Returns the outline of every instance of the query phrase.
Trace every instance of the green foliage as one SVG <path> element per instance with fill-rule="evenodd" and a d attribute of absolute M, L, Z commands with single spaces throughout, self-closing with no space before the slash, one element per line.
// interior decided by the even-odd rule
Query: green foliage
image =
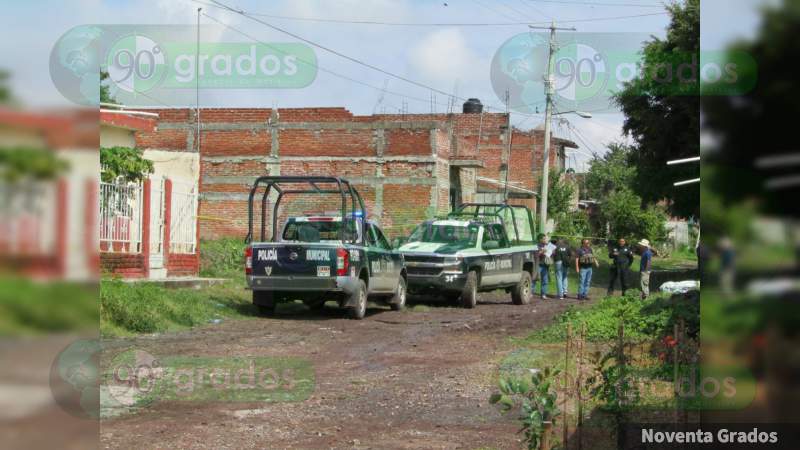
<path fill-rule="evenodd" d="M 634 191 L 647 202 L 656 202 L 665 198 L 671 201 L 670 208 L 675 215 L 688 216 L 697 213 L 699 208 L 699 184 L 682 186 L 679 190 L 672 186 L 675 181 L 699 177 L 699 164 L 685 164 L 667 168 L 666 160 L 699 155 L 700 102 L 696 83 L 691 85 L 694 91 L 679 93 L 673 92 L 682 89 L 677 76 L 673 76 L 673 83 L 666 83 L 653 75 L 663 63 L 675 68 L 682 62 L 691 63 L 693 58 L 699 62 L 699 45 L 700 13 L 699 0 L 687 0 L 683 2 L 675 2 L 667 6 L 672 17 L 665 39 L 654 38 L 643 47 L 642 72 L 646 75 L 629 83 L 614 97 L 625 116 L 624 131 L 635 141 L 629 162 L 637 168 Z M 741 126 L 749 130 L 761 128 L 751 122 Z"/>
<path fill-rule="evenodd" d="M 638 291 L 633 291 L 622 297 L 607 297 L 588 308 L 570 308 L 555 319 L 553 324 L 530 335 L 526 340 L 536 342 L 560 342 L 566 340 L 567 328 L 571 325 L 573 330 L 579 330 L 584 323 L 586 330 L 586 340 L 594 342 L 606 342 L 615 339 L 617 335 L 617 325 L 622 321 L 625 326 L 625 335 L 629 341 L 644 341 L 657 337 L 672 334 L 674 324 L 683 319 L 690 334 L 696 333 L 699 329 L 699 300 L 678 295 L 671 297 L 652 295 L 648 299 L 640 300 Z"/>
<path fill-rule="evenodd" d="M 100 103 L 109 103 L 118 104 L 117 100 L 110 94 L 110 88 L 106 82 L 109 77 L 109 73 L 106 71 L 100 71 Z"/>
<path fill-rule="evenodd" d="M 727 236 L 737 242 L 748 242 L 753 236 L 752 225 L 756 215 L 756 205 L 751 201 L 742 202 L 740 198 L 727 202 L 719 192 L 724 192 L 720 186 L 724 180 L 734 179 L 737 171 L 725 169 L 718 167 L 709 167 L 704 164 L 702 171 L 701 191 L 703 240 L 706 244 L 713 247 L 719 237 Z"/>
<path fill-rule="evenodd" d="M 143 180 L 148 174 L 153 172 L 153 162 L 148 160 L 144 159 L 140 150 L 133 148 L 116 146 L 118 147 L 100 147 L 100 161 L 102 169 L 101 176 L 103 182 L 114 182 L 120 177 L 127 182 L 135 182 Z"/>
<path fill-rule="evenodd" d="M 27 179 L 40 180 L 50 180 L 55 178 L 66 170 L 69 166 L 67 162 L 59 158 L 55 152 L 45 149 L 22 147 L 14 147 L 12 148 L 0 148 L 0 180 L 12 183 Z"/>
<path fill-rule="evenodd" d="M 755 168 L 755 160 L 766 155 L 789 155 L 797 152 L 797 134 L 792 126 L 787 126 L 787 122 L 800 115 L 800 85 L 797 81 L 797 70 L 785 62 L 796 59 L 800 52 L 796 31 L 800 25 L 800 3 L 790 0 L 762 3 L 758 28 L 754 30 L 753 38 L 735 43 L 728 50 L 751 56 L 757 63 L 757 74 L 759 81 L 751 91 L 744 95 L 716 95 L 703 97 L 704 126 L 715 136 L 715 151 L 704 154 L 703 169 L 712 163 L 725 170 L 719 173 L 719 183 L 710 188 L 720 196 L 723 204 L 735 204 L 743 200 L 758 198 L 758 210 L 773 215 L 796 217 L 800 211 L 800 202 L 789 200 L 797 197 L 798 189 L 767 189 L 764 185 L 768 178 L 794 175 L 797 171 L 790 166 L 766 170 Z M 701 201 L 705 220 L 706 198 Z M 706 187 L 706 179 L 703 178 L 702 187 Z"/>
<path fill-rule="evenodd" d="M 575 246 L 579 245 L 581 237 L 588 236 L 592 234 L 589 218 L 587 212 L 583 210 L 579 210 L 566 213 L 557 221 L 555 236 L 562 237 L 566 237 L 569 242 Z"/>
<path fill-rule="evenodd" d="M 200 247 L 201 254 L 200 267 L 200 275 L 206 277 L 213 277 L 237 279 L 242 279 L 244 272 L 244 251 L 245 245 L 242 239 L 238 238 L 222 238 L 222 239 L 202 241 Z"/>
<path fill-rule="evenodd" d="M 189 289 L 167 289 L 155 283 L 128 283 L 118 280 L 102 280 L 100 292 L 100 305 L 101 331 L 103 335 L 116 335 L 134 333 L 153 333 L 205 324 L 212 320 L 253 314 L 250 298 L 238 283 L 212 286 L 201 290 Z"/>
<path fill-rule="evenodd" d="M 548 217 L 554 218 L 567 212 L 571 206 L 571 201 L 575 192 L 575 186 L 564 179 L 559 171 L 551 169 L 548 179 L 549 188 L 548 189 Z"/>
<path fill-rule="evenodd" d="M 97 327 L 99 314 L 96 289 L 79 284 L 64 282 L 41 283 L 19 278 L 0 278 L 0 336 L 21 335 L 58 332 L 69 332 L 90 330 Z"/>
<path fill-rule="evenodd" d="M 529 384 L 526 379 L 510 378 L 501 378 L 498 384 L 500 392 L 493 394 L 490 398 L 491 404 L 498 404 L 503 411 L 507 412 L 517 408 L 520 413 L 519 420 L 522 426 L 520 431 L 524 434 L 528 450 L 535 450 L 539 449 L 545 428 L 545 424 L 549 422 L 555 425 L 556 419 L 560 414 L 557 404 L 557 394 L 555 384 L 559 371 L 548 367 L 532 375 Z"/>
<path fill-rule="evenodd" d="M 0 104 L 6 104 L 10 102 L 12 98 L 11 91 L 8 85 L 8 81 L 10 77 L 10 73 L 4 70 L 0 70 Z"/>
<path fill-rule="evenodd" d="M 590 167 L 586 177 L 587 198 L 597 200 L 603 200 L 612 192 L 623 189 L 631 190 L 637 174 L 637 168 L 629 164 L 632 148 L 622 143 L 613 143 L 608 145 L 609 151 L 601 156 L 597 154 L 590 162 Z"/>
<path fill-rule="evenodd" d="M 556 229 L 559 234 L 569 234 L 568 232 L 575 231 L 574 226 L 574 222 L 576 215 L 571 211 L 572 207 L 572 202 L 577 186 L 567 181 L 558 170 L 550 170 L 548 181 L 549 186 L 548 191 L 548 217 L 554 220 L 556 224 Z"/>
<path fill-rule="evenodd" d="M 657 243 L 666 239 L 666 233 L 665 224 L 668 217 L 664 209 L 656 205 L 651 205 L 645 208 L 641 208 L 642 202 L 640 197 L 625 188 L 611 193 L 606 199 L 601 208 L 601 218 L 604 223 L 608 223 L 610 228 L 610 238 L 624 237 L 631 241 L 635 239 L 647 238 L 652 242 Z"/>
<path fill-rule="evenodd" d="M 591 396 L 601 402 L 601 409 L 614 413 L 618 418 L 635 407 L 639 402 L 640 397 L 639 386 L 632 374 L 625 353 L 625 347 L 624 342 L 617 342 L 614 348 L 604 354 L 595 353 L 596 367 L 593 375 L 587 379 L 587 385 L 591 386 L 590 391 Z"/>

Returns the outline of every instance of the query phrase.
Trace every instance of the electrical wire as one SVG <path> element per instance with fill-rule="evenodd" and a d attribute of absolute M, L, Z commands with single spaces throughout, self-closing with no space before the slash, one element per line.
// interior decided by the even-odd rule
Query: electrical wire
<path fill-rule="evenodd" d="M 517 21 L 509 22 L 396 22 L 377 20 L 334 19 L 315 17 L 304 17 L 252 12 L 246 12 L 246 16 L 263 17 L 274 19 L 307 22 L 354 25 L 373 25 L 407 27 L 494 27 L 540 25 L 547 25 L 552 22 L 521 22 Z M 666 10 L 664 12 L 605 17 L 559 20 L 558 23 L 576 23 L 598 21 L 618 20 L 670 14 Z M 244 11 L 199 0 L 188 0 L 195 3 L 227 10 L 237 13 L 244 13 Z M 492 9 L 484 5 L 484 8 Z M 503 15 L 507 18 L 511 16 Z M 543 13 L 541 15 L 549 16 Z"/>
<path fill-rule="evenodd" d="M 466 101 L 466 99 L 446 92 L 441 90 L 393 73 L 378 67 L 316 43 L 314 42 L 250 16 L 245 12 L 223 7 L 234 13 L 238 14 L 281 32 L 289 35 L 309 44 L 329 52 L 335 55 L 395 78 L 436 93 L 462 101 Z M 205 13 L 201 13 L 206 17 L 217 23 L 250 39 L 284 54 L 286 53 L 272 46 L 237 28 L 227 24 Z M 298 58 L 297 60 L 349 81 L 363 85 L 379 91 L 383 91 L 382 87 L 375 86 L 357 79 L 325 69 L 316 64 Z M 390 91 L 387 90 L 386 93 L 430 104 L 430 100 Z M 487 110 L 493 109 L 499 112 L 504 112 L 505 107 L 486 105 Z M 529 107 L 531 105 L 515 105 L 511 108 Z M 443 106 L 443 103 L 435 102 L 436 106 Z M 521 115 L 530 115 L 523 113 L 518 113 Z"/>
<path fill-rule="evenodd" d="M 648 4 L 642 3 L 626 3 L 604 2 L 575 1 L 560 0 L 527 0 L 531 2 L 535 2 L 557 4 L 579 5 L 594 6 L 608 6 L 631 7 L 659 8 L 663 8 L 664 4 L 656 4 L 652 3 Z"/>

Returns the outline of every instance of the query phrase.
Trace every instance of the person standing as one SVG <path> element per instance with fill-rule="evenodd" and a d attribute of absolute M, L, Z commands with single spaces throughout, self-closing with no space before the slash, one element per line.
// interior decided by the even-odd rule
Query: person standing
<path fill-rule="evenodd" d="M 611 259 L 610 278 L 607 294 L 610 297 L 613 293 L 616 279 L 619 278 L 622 296 L 624 296 L 628 287 L 627 282 L 627 273 L 629 268 L 632 264 L 634 259 L 633 252 L 624 238 L 619 238 L 616 245 L 612 245 L 609 252 L 609 258 Z"/>
<path fill-rule="evenodd" d="M 732 240 L 727 237 L 722 237 L 719 242 L 720 260 L 719 283 L 723 294 L 730 296 L 734 292 L 734 287 L 736 263 L 736 255 L 734 246 Z"/>
<path fill-rule="evenodd" d="M 649 286 L 650 274 L 652 263 L 652 253 L 649 240 L 643 239 L 637 244 L 641 247 L 640 268 L 640 278 L 641 298 L 646 299 L 649 295 Z"/>
<path fill-rule="evenodd" d="M 591 248 L 589 239 L 583 239 L 581 247 L 576 252 L 575 266 L 576 270 L 579 274 L 580 278 L 577 296 L 578 300 L 589 300 L 588 294 L 591 283 L 593 268 L 600 266 Z"/>
<path fill-rule="evenodd" d="M 555 249 L 553 254 L 553 258 L 555 270 L 556 284 L 558 297 L 561 301 L 567 296 L 568 290 L 568 271 L 572 257 L 572 252 L 567 242 L 563 239 L 560 239 L 555 242 Z"/>
<path fill-rule="evenodd" d="M 552 243 L 548 242 L 546 235 L 543 234 L 539 236 L 538 252 L 538 256 L 540 276 L 540 295 L 543 300 L 547 300 L 547 292 L 549 284 L 549 269 L 553 262 L 552 257 L 555 247 Z"/>

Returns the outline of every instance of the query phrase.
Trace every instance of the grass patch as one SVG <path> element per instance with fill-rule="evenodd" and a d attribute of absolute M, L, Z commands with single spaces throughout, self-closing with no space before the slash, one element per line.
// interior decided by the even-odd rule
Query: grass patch
<path fill-rule="evenodd" d="M 104 280 L 101 286 L 100 299 L 101 335 L 106 336 L 116 336 L 135 333 L 150 333 L 177 330 L 208 323 L 216 319 L 238 318 L 255 315 L 255 311 L 248 291 L 244 290 L 238 282 L 231 282 L 198 290 L 192 289 L 168 289 L 153 283 L 127 283 L 117 280 Z"/>
<path fill-rule="evenodd" d="M 223 278 L 244 281 L 244 253 L 245 245 L 242 239 L 238 238 L 224 238 L 215 240 L 205 240 L 201 242 L 200 249 L 201 254 L 200 263 L 200 275 L 204 277 Z"/>
<path fill-rule="evenodd" d="M 26 279 L 5 277 L 0 279 L 0 336 L 27 335 L 51 332 L 83 331 L 98 327 L 99 314 L 96 285 L 88 285 L 66 282 L 37 282 Z"/>
<path fill-rule="evenodd" d="M 655 295 L 645 300 L 640 300 L 638 292 L 632 292 L 623 297 L 607 297 L 589 307 L 571 308 L 555 318 L 554 323 L 528 336 L 522 341 L 547 343 L 562 342 L 566 339 L 567 329 L 570 324 L 574 333 L 578 333 L 583 322 L 586 326 L 586 340 L 593 342 L 611 341 L 616 338 L 620 321 L 624 323 L 626 339 L 633 341 L 642 341 L 667 334 L 671 334 L 674 323 L 682 317 L 685 321 L 689 332 L 695 332 L 699 327 L 699 301 L 695 296 L 688 300 L 682 296 L 669 296 Z"/>

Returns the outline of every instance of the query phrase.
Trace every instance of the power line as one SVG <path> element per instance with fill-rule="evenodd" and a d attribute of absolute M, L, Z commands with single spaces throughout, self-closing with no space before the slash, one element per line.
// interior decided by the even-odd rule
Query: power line
<path fill-rule="evenodd" d="M 662 8 L 665 6 L 662 4 L 626 3 L 600 2 L 577 1 L 556 0 L 527 0 L 531 2 L 536 2 L 558 4 L 572 4 L 576 5 L 599 6 L 616 6 L 633 7 L 656 8 Z"/>
<path fill-rule="evenodd" d="M 231 8 L 216 0 L 212 0 L 222 8 L 259 23 L 267 27 L 288 35 L 315 47 L 319 48 L 334 55 L 392 77 L 427 90 L 440 94 L 446 97 L 451 97 L 462 101 L 466 101 L 466 99 L 400 75 L 381 68 L 369 63 L 345 54 L 281 28 L 254 17 L 243 11 Z M 263 44 L 269 46 L 269 45 L 249 35 L 206 14 L 203 15 L 230 29 L 235 30 L 255 41 Z M 381 89 L 358 80 L 338 74 L 336 75 L 348 79 L 351 81 L 376 89 L 381 90 Z M 486 109 L 492 109 L 503 112 L 504 108 L 486 105 Z M 430 101 L 427 99 L 416 98 L 417 101 L 426 102 Z M 395 93 L 394 95 L 400 95 L 405 97 L 405 95 Z M 326 69 L 326 72 L 333 73 L 332 71 Z M 517 107 L 522 106 L 526 105 L 517 105 Z"/>
<path fill-rule="evenodd" d="M 386 89 L 386 86 L 380 87 L 371 84 L 325 68 L 315 63 L 311 62 L 297 56 L 296 60 L 307 65 L 315 68 L 321 71 L 351 82 L 374 89 L 380 92 L 404 98 L 412 99 L 421 102 L 430 103 L 430 99 L 424 99 L 393 91 Z M 228 29 L 237 33 L 284 55 L 286 55 L 286 52 L 267 43 L 258 39 L 251 35 L 237 28 L 227 24 L 203 12 L 204 16 Z"/>
<path fill-rule="evenodd" d="M 245 16 L 258 17 L 264 17 L 274 19 L 307 22 L 358 25 L 369 25 L 411 27 L 494 27 L 540 25 L 545 25 L 550 22 L 471 22 L 397 22 L 378 20 L 334 19 L 315 17 L 290 16 L 252 12 L 247 12 Z M 573 23 L 599 21 L 607 21 L 669 14 L 665 10 L 664 12 L 619 16 L 590 18 L 559 20 L 558 23 Z M 243 12 L 229 7 L 197 0 L 188 0 L 193 2 L 238 13 Z M 486 9 L 493 10 L 483 5 Z M 511 16 L 503 15 L 507 18 Z M 542 14 L 549 17 L 547 14 Z"/>

